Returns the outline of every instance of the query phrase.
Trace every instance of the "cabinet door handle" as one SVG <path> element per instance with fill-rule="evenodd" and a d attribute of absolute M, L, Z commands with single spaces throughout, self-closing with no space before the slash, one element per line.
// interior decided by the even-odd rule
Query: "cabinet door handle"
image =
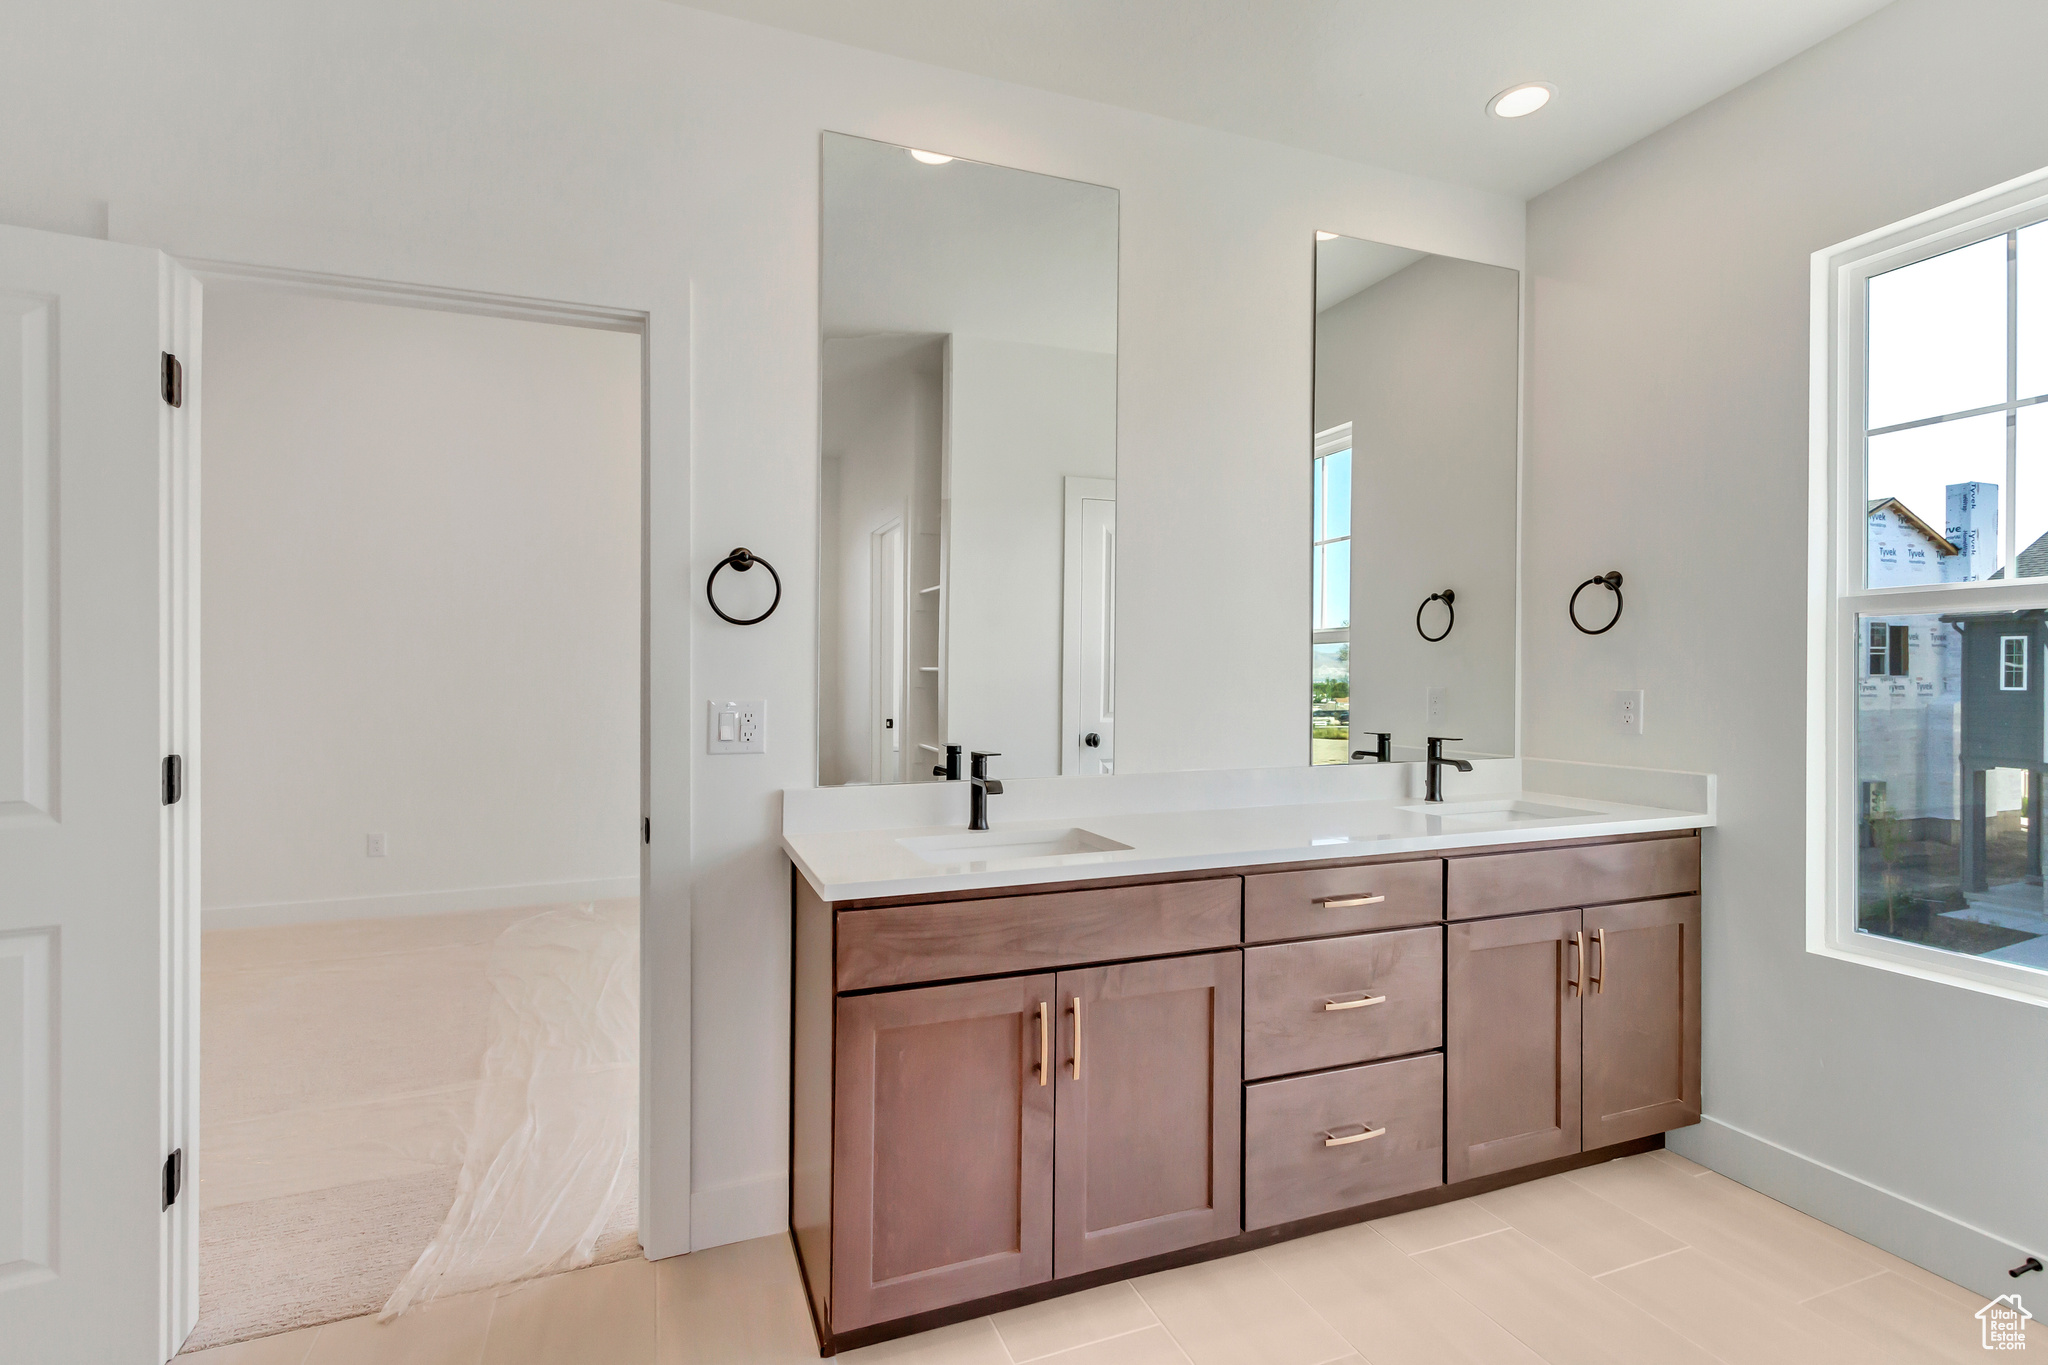
<path fill-rule="evenodd" d="M 1038 1083 L 1041 1087 L 1048 1083 L 1050 1070 L 1049 1059 L 1050 1050 L 1049 1029 L 1049 1002 L 1040 1001 L 1037 1010 L 1039 1029 L 1039 1048 L 1037 1065 Z"/>
<path fill-rule="evenodd" d="M 1374 1128 L 1363 1124 L 1355 1124 L 1326 1130 L 1321 1133 L 1326 1148 L 1342 1146 L 1364 1141 L 1384 1135 L 1387 1131 L 1385 1127 Z M 1353 1128 L 1357 1131 L 1345 1131 Z"/>
<path fill-rule="evenodd" d="M 1323 1005 L 1324 1011 L 1337 1011 L 1353 1009 L 1385 1003 L 1387 997 L 1358 991 L 1349 996 L 1340 996 L 1326 999 Z"/>
<path fill-rule="evenodd" d="M 1590 958 L 1588 964 L 1588 980 L 1592 993 L 1602 993 L 1604 989 L 1604 979 L 1607 966 L 1607 958 L 1604 940 L 1604 927 L 1592 932 L 1592 946 L 1598 950 L 1598 971 L 1593 970 Z"/>
<path fill-rule="evenodd" d="M 1070 1003 L 1069 1010 L 1073 1019 L 1073 1049 L 1071 1059 L 1072 1079 L 1079 1080 L 1082 1074 L 1082 1023 L 1081 1000 L 1077 994 Z"/>
<path fill-rule="evenodd" d="M 1315 903 L 1326 908 L 1346 908 L 1381 903 L 1386 899 L 1383 894 L 1368 893 L 1363 895 L 1347 896 L 1329 896 L 1317 898 Z"/>
<path fill-rule="evenodd" d="M 1574 930 L 1569 940 L 1571 960 L 1566 981 L 1567 993 L 1583 993 L 1582 978 L 1584 958 L 1583 931 Z"/>

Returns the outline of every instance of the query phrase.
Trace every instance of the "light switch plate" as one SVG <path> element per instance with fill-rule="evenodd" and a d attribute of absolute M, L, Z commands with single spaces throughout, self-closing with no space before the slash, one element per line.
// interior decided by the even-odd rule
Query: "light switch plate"
<path fill-rule="evenodd" d="M 1615 693 L 1616 721 L 1621 731 L 1626 734 L 1640 736 L 1643 732 L 1644 717 L 1643 713 L 1644 691 L 1639 690 L 1622 690 Z"/>
<path fill-rule="evenodd" d="M 365 856 L 376 858 L 387 857 L 388 849 L 387 834 L 379 832 L 366 834 Z"/>
<path fill-rule="evenodd" d="M 1426 700 L 1426 717 L 1428 727 L 1432 730 L 1440 729 L 1444 726 L 1447 707 L 1447 686 L 1432 686 L 1427 689 Z"/>
<path fill-rule="evenodd" d="M 712 754 L 765 753 L 765 699 L 747 700 L 713 700 L 709 702 L 707 738 L 707 752 Z"/>

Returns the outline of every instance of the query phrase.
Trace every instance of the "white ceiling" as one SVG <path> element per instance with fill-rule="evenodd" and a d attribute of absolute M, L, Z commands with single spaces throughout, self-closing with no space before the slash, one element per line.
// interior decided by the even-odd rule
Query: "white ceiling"
<path fill-rule="evenodd" d="M 1424 258 L 1424 252 L 1357 238 L 1340 236 L 1316 242 L 1316 311 L 1320 313 Z"/>
<path fill-rule="evenodd" d="M 1886 0 L 1030 0 L 689 0 L 692 6 L 841 42 L 1517 197 L 1545 190 L 1882 7 Z M 1550 81 L 1560 90 L 1550 107 L 1521 121 L 1498 120 L 1484 113 L 1488 99 L 1511 84 Z"/>

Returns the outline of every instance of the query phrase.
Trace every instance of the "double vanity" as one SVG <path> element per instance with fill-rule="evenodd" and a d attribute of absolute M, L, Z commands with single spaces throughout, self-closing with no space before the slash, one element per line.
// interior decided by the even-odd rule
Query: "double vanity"
<path fill-rule="evenodd" d="M 1156 775 L 1119 769 L 1117 659 L 1179 657 L 1171 619 L 1117 610 L 1119 197 L 1115 189 L 827 131 L 821 140 L 818 785 L 783 793 L 794 924 L 791 1224 L 824 1352 L 1608 1158 L 1699 1120 L 1700 832 L 1714 820 L 1710 777 L 1517 758 L 1520 275 L 1513 268 L 1318 230 L 1296 277 L 1314 422 L 1259 481 L 1299 500 L 1298 538 L 1256 542 L 1307 611 L 1303 660 L 1219 646 L 1205 688 L 1306 721 L 1297 768 Z M 1151 725 L 1152 760 L 1199 761 L 1202 743 L 1158 747 L 1173 698 L 1153 687 L 1121 707 Z M 1447 538 L 1413 507 L 1450 508 L 1461 534 Z M 1232 530 L 1261 538 L 1280 523 L 1257 511 Z M 1618 663 L 1589 653 L 1588 686 Z"/>
<path fill-rule="evenodd" d="M 1440 803 L 1424 802 L 1415 765 L 1010 783 L 1017 818 L 971 833 L 962 785 L 785 793 L 783 846 L 791 859 L 794 955 L 791 1225 L 825 1353 L 1129 1276 L 1452 1198 L 1644 1148 L 1699 1118 L 1699 830 L 1713 823 L 1712 779 L 1573 764 L 1484 760 Z"/>

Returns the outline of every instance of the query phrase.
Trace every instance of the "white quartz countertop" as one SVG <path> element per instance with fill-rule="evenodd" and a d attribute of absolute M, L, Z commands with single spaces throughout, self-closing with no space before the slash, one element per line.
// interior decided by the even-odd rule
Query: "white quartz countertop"
<path fill-rule="evenodd" d="M 989 831 L 973 834 L 960 824 L 881 829 L 789 829 L 786 824 L 781 845 L 824 901 L 845 901 L 1251 866 L 1282 868 L 1290 864 L 1512 844 L 1701 828 L 1715 824 L 1711 798 L 1700 811 L 1498 787 L 1486 795 L 1459 797 L 1434 808 L 1412 797 L 1139 812 L 1100 812 L 1056 819 L 1005 820 L 994 800 Z"/>

